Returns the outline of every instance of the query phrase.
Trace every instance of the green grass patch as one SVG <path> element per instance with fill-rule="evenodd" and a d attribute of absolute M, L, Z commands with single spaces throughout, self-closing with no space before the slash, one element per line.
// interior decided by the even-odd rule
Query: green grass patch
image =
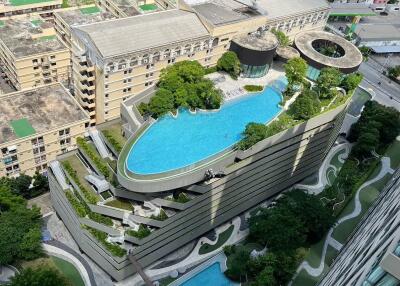
<path fill-rule="evenodd" d="M 48 36 L 44 36 L 37 38 L 39 41 L 52 41 L 57 39 L 56 35 L 50 35 Z"/>
<path fill-rule="evenodd" d="M 340 169 L 342 167 L 343 163 L 339 161 L 339 155 L 342 155 L 346 153 L 346 150 L 345 149 L 341 150 L 335 154 L 335 157 L 334 155 L 329 163 L 334 166 L 338 169 Z"/>
<path fill-rule="evenodd" d="M 100 193 L 100 196 L 105 200 L 111 197 L 112 197 L 112 195 L 110 191 L 107 191 Z"/>
<path fill-rule="evenodd" d="M 16 120 L 12 120 L 11 119 L 10 124 L 14 131 L 17 137 L 20 138 L 32 135 L 36 133 L 35 129 L 32 126 L 28 120 L 29 119 L 23 118 L 21 119 Z"/>
<path fill-rule="evenodd" d="M 126 142 L 125 138 L 122 134 L 121 125 L 117 124 L 116 124 L 102 130 L 101 131 L 103 135 L 118 153 L 120 153 L 122 149 Z"/>
<path fill-rule="evenodd" d="M 385 156 L 390 157 L 391 161 L 390 163 L 392 169 L 396 169 L 400 164 L 400 141 L 396 140 L 388 147 L 388 148 L 385 153 Z"/>
<path fill-rule="evenodd" d="M 126 255 L 126 250 L 118 245 L 113 243 L 107 242 L 106 240 L 108 236 L 107 233 L 98 230 L 90 227 L 86 226 L 86 228 L 102 245 L 113 255 L 119 257 Z"/>
<path fill-rule="evenodd" d="M 251 92 L 259 92 L 263 90 L 264 88 L 263 86 L 259 85 L 245 85 L 244 88 L 246 91 Z"/>
<path fill-rule="evenodd" d="M 40 3 L 47 2 L 53 1 L 51 0 L 11 0 L 8 2 L 10 2 L 12 6 L 17 6 L 28 5 Z"/>
<path fill-rule="evenodd" d="M 115 199 L 115 200 L 110 201 L 104 204 L 111 207 L 113 207 L 130 211 L 133 211 L 134 209 L 134 208 L 130 202 L 126 200 L 119 199 Z"/>
<path fill-rule="evenodd" d="M 314 286 L 319 281 L 319 277 L 314 277 L 310 276 L 303 268 L 303 271 L 302 269 L 294 280 L 292 284 L 292 286 Z"/>
<path fill-rule="evenodd" d="M 145 5 L 140 5 L 139 8 L 144 11 L 153 11 L 158 9 L 157 5 L 153 4 L 143 4 Z"/>
<path fill-rule="evenodd" d="M 87 15 L 91 14 L 100 13 L 100 9 L 96 6 L 92 6 L 92 7 L 81 8 L 80 10 L 82 14 Z"/>
<path fill-rule="evenodd" d="M 67 261 L 57 257 L 53 256 L 51 258 L 56 266 L 71 282 L 73 286 L 83 286 L 85 285 L 83 280 L 77 269 L 76 269 L 74 265 Z"/>
<path fill-rule="evenodd" d="M 228 229 L 219 234 L 217 242 L 213 245 L 211 245 L 207 243 L 204 244 L 200 247 L 199 252 L 200 255 L 208 253 L 213 251 L 217 249 L 223 245 L 230 237 L 233 231 L 234 227 L 232 224 Z"/>
<path fill-rule="evenodd" d="M 151 233 L 150 229 L 146 226 L 142 224 L 140 224 L 138 229 L 137 231 L 133 230 L 127 230 L 126 233 L 127 234 L 130 236 L 132 236 L 141 239 L 146 237 L 151 234 Z"/>
<path fill-rule="evenodd" d="M 318 243 L 311 245 L 307 254 L 304 260 L 308 262 L 310 265 L 311 266 L 315 268 L 319 266 L 321 259 L 321 257 L 326 236 L 325 237 L 318 242 Z"/>

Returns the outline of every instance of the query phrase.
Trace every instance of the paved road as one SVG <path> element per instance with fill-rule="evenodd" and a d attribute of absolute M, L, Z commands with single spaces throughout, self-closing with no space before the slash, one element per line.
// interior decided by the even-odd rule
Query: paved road
<path fill-rule="evenodd" d="M 388 106 L 392 106 L 400 110 L 400 85 L 392 81 L 382 74 L 382 66 L 374 61 L 363 62 L 360 67 L 359 71 L 364 74 L 364 79 L 361 85 L 366 88 L 372 89 L 376 93 L 375 99 L 379 102 Z M 378 82 L 382 82 L 379 86 Z"/>

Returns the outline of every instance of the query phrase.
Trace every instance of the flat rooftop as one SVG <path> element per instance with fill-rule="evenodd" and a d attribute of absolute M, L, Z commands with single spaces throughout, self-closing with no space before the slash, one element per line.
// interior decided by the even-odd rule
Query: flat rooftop
<path fill-rule="evenodd" d="M 78 9 L 61 11 L 54 12 L 70 26 L 77 25 L 88 24 L 108 20 L 116 18 L 109 12 L 103 10 L 96 6 L 87 7 Z"/>
<path fill-rule="evenodd" d="M 287 0 L 283 1 L 279 0 L 259 0 L 255 1 L 249 0 L 211 0 L 207 1 L 201 0 L 184 0 L 189 5 L 198 13 L 209 21 L 214 25 L 225 24 L 236 21 L 244 20 L 252 16 L 263 15 L 267 17 L 268 21 L 273 20 L 276 18 L 285 17 L 323 9 L 329 9 L 328 3 L 323 0 Z"/>
<path fill-rule="evenodd" d="M 8 0 L 9 4 L 11 4 L 11 6 L 20 6 L 36 4 L 48 2 L 53 2 L 60 3 L 63 1 L 59 0 Z M 48 5 L 52 3 L 46 3 Z"/>
<path fill-rule="evenodd" d="M 233 41 L 241 46 L 246 48 L 249 49 L 263 51 L 267 51 L 276 48 L 278 45 L 278 40 L 276 36 L 272 33 L 270 32 L 264 32 L 260 34 L 256 33 L 255 33 L 248 35 L 247 34 L 234 37 Z"/>
<path fill-rule="evenodd" d="M 72 29 L 83 33 L 103 57 L 110 57 L 149 49 L 150 48 L 162 46 L 178 42 L 205 37 L 209 36 L 208 31 L 199 19 L 195 13 L 188 12 L 180 10 L 169 10 L 160 12 L 113 20 L 75 27 Z"/>
<path fill-rule="evenodd" d="M 237 7 L 230 7 L 221 3 L 211 2 L 195 5 L 191 6 L 197 13 L 203 17 L 208 21 L 214 25 L 220 25 L 227 24 L 240 21 L 245 20 L 251 17 L 261 15 L 254 8 L 248 7 L 244 5 L 240 5 Z"/>
<path fill-rule="evenodd" d="M 41 134 L 68 124 L 86 119 L 89 119 L 88 115 L 83 111 L 71 95 L 60 83 L 57 83 L 28 90 L 20 91 L 0 96 L 1 105 L 0 106 L 0 144 L 4 143 L 35 134 Z"/>
<path fill-rule="evenodd" d="M 331 7 L 329 15 L 332 16 L 375 16 L 376 14 L 371 8 L 362 3 L 361 4 L 353 3 L 355 4 L 345 3 L 331 3 Z"/>
<path fill-rule="evenodd" d="M 400 40 L 400 25 L 388 24 L 358 24 L 355 31 L 356 35 L 363 41 L 383 41 Z"/>
<path fill-rule="evenodd" d="M 135 0 L 111 0 L 111 2 L 124 12 L 127 16 L 132 16 L 139 15 L 140 13 L 135 7 L 136 3 Z"/>
<path fill-rule="evenodd" d="M 4 44 L 13 54 L 17 58 L 21 58 L 47 52 L 66 50 L 67 48 L 55 35 L 45 36 L 44 37 L 43 30 L 52 29 L 52 24 L 51 24 L 40 19 L 26 19 L 4 20 L 0 26 L 0 39 Z"/>

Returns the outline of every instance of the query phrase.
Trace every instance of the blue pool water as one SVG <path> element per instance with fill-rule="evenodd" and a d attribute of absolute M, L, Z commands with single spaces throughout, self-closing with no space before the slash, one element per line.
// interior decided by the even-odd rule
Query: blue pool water
<path fill-rule="evenodd" d="M 228 279 L 227 279 L 223 273 L 221 272 L 219 263 L 217 262 L 216 262 L 191 278 L 180 285 L 183 286 L 230 286 L 237 285 Z"/>
<path fill-rule="evenodd" d="M 274 83 L 274 88 L 270 87 L 265 88 L 262 92 L 249 94 L 227 102 L 223 104 L 219 111 L 199 111 L 193 114 L 187 110 L 180 110 L 176 119 L 171 115 L 164 116 L 150 126 L 132 147 L 128 156 L 126 165 L 129 171 L 141 175 L 160 173 L 186 167 L 220 152 L 230 147 L 239 141 L 246 126 L 249 122 L 265 123 L 274 118 L 280 110 L 279 104 L 281 100 L 280 91 L 284 89 L 285 81 L 278 81 Z"/>

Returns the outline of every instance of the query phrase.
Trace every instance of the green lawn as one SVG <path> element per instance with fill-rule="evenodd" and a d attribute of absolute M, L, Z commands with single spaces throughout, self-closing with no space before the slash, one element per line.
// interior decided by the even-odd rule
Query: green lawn
<path fill-rule="evenodd" d="M 322 253 L 323 249 L 323 247 L 326 236 L 325 237 L 318 242 L 318 243 L 311 245 L 306 256 L 304 260 L 308 262 L 310 266 L 315 268 L 319 266 Z"/>
<path fill-rule="evenodd" d="M 400 141 L 396 140 L 391 144 L 393 145 L 389 146 L 385 153 L 385 155 L 391 158 L 391 167 L 392 169 L 396 169 L 400 164 Z"/>
<path fill-rule="evenodd" d="M 29 5 L 39 3 L 45 2 L 49 2 L 53 0 L 10 0 L 11 5 L 14 6 Z"/>
<path fill-rule="evenodd" d="M 120 199 L 116 199 L 105 203 L 105 205 L 113 207 L 130 211 L 132 211 L 134 208 L 130 202 L 125 200 Z"/>
<path fill-rule="evenodd" d="M 208 253 L 213 251 L 217 249 L 223 245 L 229 238 L 231 235 L 233 231 L 234 227 L 232 224 L 230 227 L 223 232 L 219 234 L 217 242 L 213 245 L 211 245 L 207 243 L 204 244 L 200 247 L 199 252 L 200 255 Z"/>
<path fill-rule="evenodd" d="M 52 259 L 57 268 L 70 280 L 73 286 L 84 286 L 84 282 L 80 274 L 73 264 L 72 264 L 65 260 L 52 256 Z"/>
<path fill-rule="evenodd" d="M 122 128 L 120 124 L 113 124 L 115 125 L 108 126 L 108 127 L 101 130 L 101 131 L 106 138 L 107 136 L 105 135 L 108 135 L 112 137 L 117 142 L 122 146 L 124 146 L 127 140 L 126 139 L 122 134 Z"/>
<path fill-rule="evenodd" d="M 319 277 L 314 277 L 310 276 L 303 268 L 294 280 L 292 284 L 292 286 L 313 286 L 319 281 Z"/>
<path fill-rule="evenodd" d="M 342 164 L 339 160 L 339 155 L 343 154 L 347 151 L 346 150 L 342 150 L 338 152 L 332 157 L 332 158 L 330 162 L 330 164 L 335 166 L 338 169 L 342 167 L 343 163 Z"/>
<path fill-rule="evenodd" d="M 145 5 L 140 5 L 139 8 L 144 11 L 152 11 L 157 9 L 158 8 L 157 5 L 153 4 L 143 4 Z"/>
<path fill-rule="evenodd" d="M 73 169 L 76 170 L 77 175 L 80 182 L 87 190 L 91 190 L 94 194 L 98 196 L 93 190 L 90 184 L 86 181 L 85 176 L 89 174 L 86 168 L 82 163 L 79 158 L 75 155 L 76 156 L 71 156 L 64 160 L 62 161 L 68 161 Z"/>
<path fill-rule="evenodd" d="M 361 213 L 356 217 L 346 221 L 336 227 L 332 235 L 336 240 L 342 243 L 345 243 L 348 237 L 360 221 L 362 217 L 378 196 L 380 191 L 390 178 L 390 175 L 386 175 L 380 180 L 361 190 L 360 196 L 360 200 L 362 207 Z M 347 205 L 341 214 L 340 218 L 350 213 L 354 210 L 355 202 L 353 198 Z M 376 175 L 371 175 L 369 179 L 374 177 Z"/>

